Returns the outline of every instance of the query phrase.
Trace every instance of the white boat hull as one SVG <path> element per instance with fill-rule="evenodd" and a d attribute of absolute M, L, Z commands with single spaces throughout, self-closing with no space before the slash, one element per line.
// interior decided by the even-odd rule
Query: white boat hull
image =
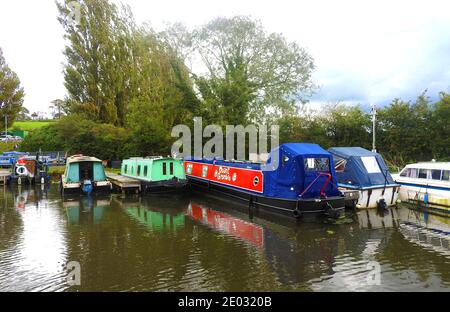
<path fill-rule="evenodd" d="M 400 199 L 404 202 L 425 204 L 436 208 L 440 208 L 445 210 L 450 211 L 450 189 L 448 190 L 435 189 L 429 186 L 415 186 L 402 184 L 400 192 Z"/>
<path fill-rule="evenodd" d="M 355 206 L 362 209 L 377 208 L 379 203 L 382 198 L 388 206 L 392 206 L 396 205 L 399 195 L 400 185 L 387 185 L 385 188 L 384 186 L 368 188 L 361 188 L 347 187 L 344 185 L 339 185 L 339 188 L 343 190 L 359 190 L 359 197 Z"/>

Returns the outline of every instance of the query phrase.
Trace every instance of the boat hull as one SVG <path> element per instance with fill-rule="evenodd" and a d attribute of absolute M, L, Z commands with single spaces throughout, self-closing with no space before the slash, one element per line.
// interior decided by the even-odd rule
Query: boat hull
<path fill-rule="evenodd" d="M 188 181 L 189 185 L 192 189 L 204 192 L 217 193 L 233 198 L 236 200 L 244 202 L 251 206 L 290 216 L 299 217 L 304 214 L 328 214 L 335 217 L 339 216 L 345 209 L 345 199 L 343 196 L 331 197 L 319 199 L 303 199 L 299 200 L 291 199 L 274 198 L 237 189 L 209 181 L 188 176 Z"/>
<path fill-rule="evenodd" d="M 71 186 L 65 183 L 61 183 L 60 187 L 61 189 L 62 194 L 85 194 L 81 185 L 79 186 Z M 107 183 L 103 182 L 105 184 L 103 185 L 94 185 L 93 188 L 92 193 L 95 194 L 107 194 L 111 193 L 111 183 L 108 181 Z"/>
<path fill-rule="evenodd" d="M 401 188 L 399 193 L 399 197 L 402 202 L 413 204 L 425 205 L 430 208 L 444 212 L 450 213 L 450 189 L 435 187 L 428 185 L 418 185 L 406 183 L 401 183 Z"/>
<path fill-rule="evenodd" d="M 394 184 L 396 185 L 379 186 L 375 187 L 361 188 L 350 187 L 345 185 L 339 184 L 339 189 L 344 192 L 358 191 L 359 195 L 357 199 L 352 201 L 348 200 L 346 202 L 347 207 L 356 207 L 362 209 L 378 208 L 381 199 L 383 199 L 385 203 L 388 207 L 396 205 L 399 197 L 400 185 Z"/>
<path fill-rule="evenodd" d="M 176 192 L 180 192 L 186 190 L 187 184 L 187 180 L 173 179 L 170 180 L 158 181 L 153 182 L 140 180 L 141 182 L 141 188 L 143 192 L 148 193 L 159 193 Z"/>
<path fill-rule="evenodd" d="M 44 176 L 39 177 L 19 176 L 10 176 L 8 179 L 8 183 L 20 185 L 20 184 L 25 185 L 40 184 L 44 184 L 49 183 L 51 178 L 48 174 Z M 44 183 L 42 183 L 42 178 L 44 178 Z"/>

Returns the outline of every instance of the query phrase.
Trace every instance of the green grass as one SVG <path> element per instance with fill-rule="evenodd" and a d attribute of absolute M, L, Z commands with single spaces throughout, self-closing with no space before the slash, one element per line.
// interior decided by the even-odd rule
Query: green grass
<path fill-rule="evenodd" d="M 105 171 L 108 172 L 118 174 L 120 173 L 121 169 L 105 168 Z"/>
<path fill-rule="evenodd" d="M 48 173 L 52 175 L 58 175 L 63 174 L 65 170 L 65 166 L 50 166 L 49 169 Z"/>
<path fill-rule="evenodd" d="M 51 124 L 55 122 L 56 121 L 17 121 L 16 123 L 15 121 L 11 129 L 13 128 L 17 128 L 24 131 L 32 131 L 37 129 Z"/>

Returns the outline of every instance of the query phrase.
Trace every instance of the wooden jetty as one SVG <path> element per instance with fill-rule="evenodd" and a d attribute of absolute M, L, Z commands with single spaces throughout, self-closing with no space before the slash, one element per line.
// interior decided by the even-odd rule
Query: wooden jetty
<path fill-rule="evenodd" d="M 110 182 L 112 183 L 113 187 L 119 190 L 123 193 L 128 192 L 132 192 L 139 193 L 141 190 L 141 182 L 137 179 L 132 178 L 108 172 L 106 172 L 106 175 Z"/>

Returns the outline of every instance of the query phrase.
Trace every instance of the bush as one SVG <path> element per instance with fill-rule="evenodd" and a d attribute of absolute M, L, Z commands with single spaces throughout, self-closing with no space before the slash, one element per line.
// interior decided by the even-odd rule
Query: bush
<path fill-rule="evenodd" d="M 40 149 L 43 151 L 50 151 L 63 150 L 71 154 L 79 153 L 96 157 L 107 160 L 125 158 L 130 154 L 129 147 L 130 136 L 126 129 L 114 126 L 110 124 L 100 124 L 93 121 L 84 119 L 82 116 L 74 114 L 66 117 L 53 124 L 39 129 L 34 132 L 25 139 L 21 146 L 21 151 L 36 151 Z"/>

